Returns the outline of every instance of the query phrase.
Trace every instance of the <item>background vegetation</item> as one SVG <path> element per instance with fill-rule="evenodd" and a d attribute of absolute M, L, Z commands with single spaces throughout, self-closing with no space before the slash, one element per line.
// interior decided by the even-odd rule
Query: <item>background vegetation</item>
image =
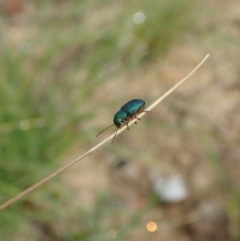
<path fill-rule="evenodd" d="M 129 132 L 121 135 L 113 146 L 107 145 L 100 151 L 18 203 L 0 213 L 0 236 L 2 240 L 77 240 L 219 240 L 239 240 L 240 235 L 239 152 L 239 102 L 240 96 L 238 60 L 240 56 L 239 41 L 239 1 L 228 2 L 212 0 L 207 2 L 187 0 L 89 1 L 84 0 L 58 1 L 45 1 L 1 0 L 0 6 L 0 202 L 2 203 L 48 174 L 64 163 L 81 154 L 97 142 L 95 135 L 104 127 L 111 124 L 114 113 L 127 100 L 137 97 L 145 99 L 149 103 L 165 91 L 190 70 L 208 51 L 212 54 L 210 62 L 193 79 L 162 104 L 161 109 L 150 114 Z M 178 202 L 164 200 L 154 188 L 158 179 L 179 176 L 184 180 L 188 193 L 184 199 Z M 154 221 L 158 226 L 157 231 L 151 232 L 145 227 L 149 221 Z"/>

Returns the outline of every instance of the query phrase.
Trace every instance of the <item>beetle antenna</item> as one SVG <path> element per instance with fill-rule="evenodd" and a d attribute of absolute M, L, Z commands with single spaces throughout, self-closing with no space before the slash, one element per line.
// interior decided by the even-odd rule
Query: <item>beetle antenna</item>
<path fill-rule="evenodd" d="M 113 124 L 109 126 L 100 131 L 96 136 L 97 137 L 106 130 L 115 125 Z"/>
<path fill-rule="evenodd" d="M 117 128 L 113 139 L 112 140 L 111 144 L 113 144 L 113 143 L 115 139 L 119 128 Z"/>

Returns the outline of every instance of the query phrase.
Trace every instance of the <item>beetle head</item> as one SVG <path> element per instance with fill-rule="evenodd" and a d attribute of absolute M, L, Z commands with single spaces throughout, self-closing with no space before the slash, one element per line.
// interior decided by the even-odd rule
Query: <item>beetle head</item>
<path fill-rule="evenodd" d="M 126 112 L 122 111 L 124 110 L 119 110 L 115 115 L 113 120 L 114 124 L 117 128 L 121 128 L 122 124 L 125 124 L 123 123 L 127 120 L 127 116 Z"/>

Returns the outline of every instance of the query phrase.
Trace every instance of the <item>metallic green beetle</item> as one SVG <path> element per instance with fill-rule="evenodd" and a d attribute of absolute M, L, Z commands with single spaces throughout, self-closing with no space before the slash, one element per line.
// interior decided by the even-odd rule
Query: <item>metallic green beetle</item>
<path fill-rule="evenodd" d="M 115 135 L 112 141 L 112 145 L 113 143 L 115 138 L 118 130 L 119 129 L 123 126 L 126 125 L 128 126 L 129 121 L 135 118 L 137 118 L 137 115 L 145 111 L 146 103 L 144 100 L 140 99 L 134 99 L 129 101 L 121 107 L 119 111 L 114 115 L 113 123 L 115 123 L 112 125 L 107 127 L 97 134 L 97 136 L 98 136 L 106 130 L 111 127 L 115 125 L 117 128 Z"/>

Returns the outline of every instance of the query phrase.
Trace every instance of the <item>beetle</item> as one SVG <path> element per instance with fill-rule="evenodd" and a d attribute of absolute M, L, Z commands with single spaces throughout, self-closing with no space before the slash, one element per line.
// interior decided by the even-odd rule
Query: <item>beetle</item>
<path fill-rule="evenodd" d="M 139 120 L 141 119 L 137 118 L 137 115 L 143 112 L 145 112 L 146 103 L 144 100 L 140 99 L 134 99 L 129 101 L 122 106 L 119 111 L 116 112 L 113 119 L 113 125 L 107 127 L 98 133 L 96 137 L 98 136 L 106 130 L 111 127 L 115 125 L 117 128 L 116 132 L 111 144 L 114 142 L 118 129 L 120 129 L 122 126 L 127 125 L 127 129 L 129 129 L 128 122 L 136 118 Z M 137 123 L 136 121 L 135 124 Z"/>

